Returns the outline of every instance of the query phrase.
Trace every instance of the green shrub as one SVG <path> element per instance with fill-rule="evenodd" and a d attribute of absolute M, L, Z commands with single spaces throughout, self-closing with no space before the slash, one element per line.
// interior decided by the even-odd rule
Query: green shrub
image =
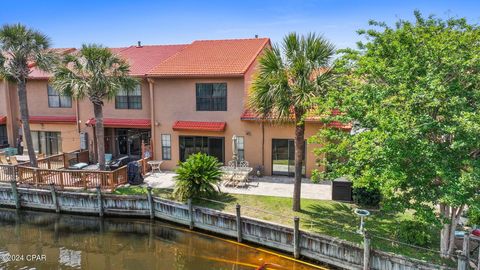
<path fill-rule="evenodd" d="M 189 156 L 189 158 L 184 162 L 179 164 L 179 166 L 176 170 L 177 175 L 175 178 L 174 196 L 181 200 L 185 200 L 189 198 L 201 197 L 202 196 L 209 197 L 217 193 L 216 185 L 221 181 L 221 174 L 220 167 L 221 165 L 216 158 L 202 153 L 198 153 Z"/>
<path fill-rule="evenodd" d="M 397 240 L 411 244 L 415 245 L 420 246 L 428 247 L 432 240 L 432 231 L 437 230 L 426 222 L 411 220 L 401 222 L 398 228 L 395 233 L 395 236 Z"/>
<path fill-rule="evenodd" d="M 352 193 L 353 199 L 356 204 L 365 206 L 374 207 L 378 207 L 380 203 L 382 198 L 380 190 L 376 188 L 358 187 L 354 187 Z"/>

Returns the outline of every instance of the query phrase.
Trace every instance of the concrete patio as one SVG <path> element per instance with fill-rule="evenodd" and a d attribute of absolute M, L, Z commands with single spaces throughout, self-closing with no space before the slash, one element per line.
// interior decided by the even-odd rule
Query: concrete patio
<path fill-rule="evenodd" d="M 251 177 L 247 186 L 233 187 L 229 187 L 221 186 L 221 191 L 226 193 L 239 194 L 260 195 L 284 197 L 292 197 L 294 186 L 293 188 L 294 179 L 290 177 L 274 176 L 265 176 L 261 178 Z M 310 199 L 331 200 L 331 182 L 327 181 L 316 184 L 312 183 L 309 179 L 303 179 L 301 191 L 302 193 L 302 198 Z M 174 188 L 174 176 L 177 175 L 173 172 L 166 171 L 161 173 L 149 174 L 145 177 L 145 182 L 143 185 L 149 185 L 155 188 Z"/>

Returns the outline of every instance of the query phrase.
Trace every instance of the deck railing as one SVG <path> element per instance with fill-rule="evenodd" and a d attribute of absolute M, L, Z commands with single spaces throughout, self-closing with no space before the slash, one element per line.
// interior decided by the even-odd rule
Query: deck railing
<path fill-rule="evenodd" d="M 64 169 L 69 167 L 70 161 L 81 162 L 88 157 L 88 151 L 83 152 L 76 152 L 60 154 L 38 160 L 38 168 L 28 166 L 28 163 L 17 165 L 0 165 L 0 182 L 8 182 L 15 180 L 20 184 L 33 186 L 41 188 L 54 184 L 58 189 L 73 188 L 81 188 L 86 189 L 95 188 L 99 186 L 103 189 L 115 189 L 117 186 L 128 183 L 127 166 L 124 166 L 112 171 L 84 170 L 78 170 Z M 143 175 L 149 171 L 149 167 L 147 163 L 149 157 L 138 160 L 140 167 L 140 173 Z"/>

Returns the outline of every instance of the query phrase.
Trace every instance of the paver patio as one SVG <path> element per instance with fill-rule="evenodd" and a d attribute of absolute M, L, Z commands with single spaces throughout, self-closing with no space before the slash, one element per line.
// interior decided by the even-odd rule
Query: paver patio
<path fill-rule="evenodd" d="M 292 197 L 294 186 L 293 188 L 294 179 L 290 177 L 274 176 L 265 176 L 261 178 L 251 177 L 249 184 L 245 187 L 229 187 L 221 186 L 221 191 L 223 192 L 237 194 L 262 195 L 284 197 Z M 316 184 L 312 183 L 309 179 L 302 179 L 302 198 L 310 199 L 331 200 L 331 181 L 326 181 Z M 142 185 L 149 185 L 155 188 L 174 188 L 174 176 L 177 175 L 173 172 L 166 171 L 161 173 L 150 174 L 145 177 L 145 183 Z"/>

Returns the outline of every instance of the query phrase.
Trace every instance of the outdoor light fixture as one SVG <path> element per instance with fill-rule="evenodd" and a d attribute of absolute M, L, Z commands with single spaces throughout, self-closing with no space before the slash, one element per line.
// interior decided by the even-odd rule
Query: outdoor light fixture
<path fill-rule="evenodd" d="M 370 215 L 370 212 L 368 210 L 360 209 L 356 208 L 354 211 L 356 215 L 360 216 L 360 226 L 356 233 L 358 233 L 363 235 L 364 233 L 365 228 L 364 218 Z"/>

